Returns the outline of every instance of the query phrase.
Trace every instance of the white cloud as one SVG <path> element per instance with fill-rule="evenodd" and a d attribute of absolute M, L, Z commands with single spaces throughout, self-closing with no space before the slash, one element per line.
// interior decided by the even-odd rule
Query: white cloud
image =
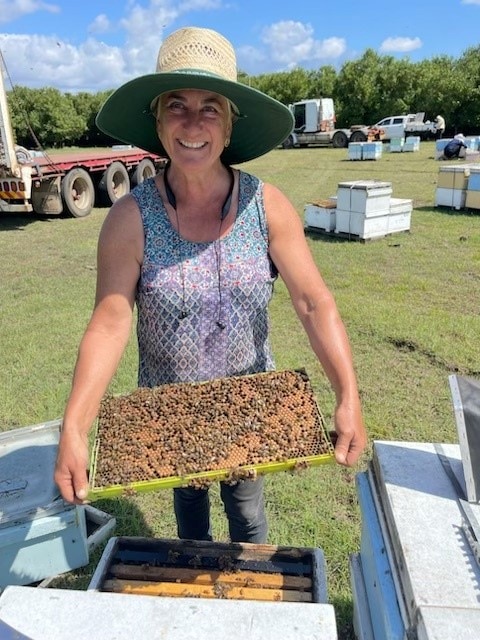
<path fill-rule="evenodd" d="M 111 26 L 110 20 L 108 18 L 105 14 L 101 14 L 96 17 L 88 27 L 88 31 L 91 33 L 96 33 L 98 34 L 107 32 Z"/>
<path fill-rule="evenodd" d="M 43 2 L 40 0 L 0 0 L 0 23 L 8 23 L 24 15 L 36 12 L 37 11 L 45 11 L 53 13 L 57 13 L 61 11 L 58 5 L 51 4 Z"/>
<path fill-rule="evenodd" d="M 321 60 L 334 60 L 340 58 L 346 51 L 346 42 L 344 38 L 335 37 L 331 37 L 315 44 L 314 51 L 314 58 Z"/>
<path fill-rule="evenodd" d="M 120 49 L 106 45 L 94 39 L 89 39 L 77 47 L 53 37 L 33 35 L 34 36 L 0 34 L 0 48 L 3 53 L 11 79 L 14 84 L 33 87 L 56 86 L 63 91 L 75 92 L 81 90 L 97 91 L 114 87 L 127 79 L 125 62 Z"/>
<path fill-rule="evenodd" d="M 55 36 L 12 34 L 0 34 L 0 48 L 3 52 L 13 84 L 33 87 L 56 86 L 62 91 L 76 92 L 82 90 L 95 92 L 116 87 L 134 77 L 154 71 L 158 52 L 165 29 L 169 28 L 175 20 L 185 13 L 192 11 L 209 10 L 221 8 L 223 0 L 186 0 L 176 5 L 165 0 L 152 0 L 141 4 L 134 0 L 127 0 L 125 16 L 117 23 L 112 23 L 105 14 L 99 14 L 89 26 L 90 37 L 77 46 Z M 0 0 L 0 15 L 14 11 L 14 17 L 40 10 L 57 11 L 57 6 L 36 0 Z M 100 33 L 115 31 L 123 31 L 123 42 L 118 46 L 111 46 L 97 38 Z"/>
<path fill-rule="evenodd" d="M 479 5 L 480 7 L 480 0 L 462 0 L 461 4 L 466 4 Z"/>
<path fill-rule="evenodd" d="M 418 49 L 422 47 L 422 43 L 421 39 L 417 37 L 413 38 L 407 37 L 389 37 L 383 41 L 380 47 L 380 51 L 383 53 L 404 53 L 412 51 Z"/>
<path fill-rule="evenodd" d="M 269 51 L 269 56 L 271 60 L 282 65 L 288 69 L 306 62 L 325 63 L 337 60 L 346 50 L 346 41 L 342 38 L 332 37 L 322 40 L 315 39 L 313 28 L 308 24 L 292 21 L 282 21 L 271 25 L 263 30 L 262 39 Z"/>

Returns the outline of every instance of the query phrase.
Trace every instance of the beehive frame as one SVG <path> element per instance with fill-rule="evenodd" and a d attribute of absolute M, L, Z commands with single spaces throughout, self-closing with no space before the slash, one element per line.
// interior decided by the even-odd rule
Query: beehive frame
<path fill-rule="evenodd" d="M 287 370 L 225 378 L 199 383 L 177 383 L 149 389 L 139 389 L 125 396 L 106 396 L 102 402 L 97 423 L 90 473 L 91 488 L 88 499 L 110 497 L 127 492 L 139 492 L 184 486 L 203 487 L 219 480 L 230 482 L 253 478 L 260 474 L 299 469 L 333 461 L 333 449 L 307 375 L 304 371 Z"/>

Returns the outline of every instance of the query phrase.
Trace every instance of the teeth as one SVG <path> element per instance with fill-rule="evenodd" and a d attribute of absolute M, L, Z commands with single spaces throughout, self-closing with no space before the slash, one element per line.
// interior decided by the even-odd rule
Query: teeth
<path fill-rule="evenodd" d="M 206 142 L 191 142 L 183 140 L 179 140 L 180 144 L 185 147 L 195 149 L 200 148 L 206 145 Z"/>

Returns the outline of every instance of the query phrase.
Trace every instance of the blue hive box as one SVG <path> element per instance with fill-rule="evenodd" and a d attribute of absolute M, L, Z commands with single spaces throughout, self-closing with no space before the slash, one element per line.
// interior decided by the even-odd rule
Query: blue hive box
<path fill-rule="evenodd" d="M 480 191 L 480 165 L 478 168 L 470 167 L 470 174 L 468 178 L 468 191 Z"/>
<path fill-rule="evenodd" d="M 61 498 L 53 479 L 53 474 L 58 445 L 61 421 L 58 420 L 0 433 L 0 589 L 8 585 L 27 585 L 88 564 L 89 558 L 86 527 L 85 508 L 65 503 Z"/>

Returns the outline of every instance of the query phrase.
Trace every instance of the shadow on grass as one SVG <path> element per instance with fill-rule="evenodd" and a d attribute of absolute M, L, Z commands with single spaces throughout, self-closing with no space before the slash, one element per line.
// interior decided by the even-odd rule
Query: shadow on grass
<path fill-rule="evenodd" d="M 456 209 L 455 207 L 445 206 L 434 206 L 430 205 L 428 206 L 421 206 L 415 207 L 415 212 L 437 213 L 442 215 L 455 216 L 469 217 L 480 216 L 480 209 L 465 209 L 467 208 Z"/>
<path fill-rule="evenodd" d="M 316 229 L 305 227 L 304 230 L 306 236 L 314 241 L 318 241 L 334 243 L 347 242 L 357 238 L 355 236 L 341 235 L 332 231 L 333 232 L 324 231 L 320 229 Z"/>
<path fill-rule="evenodd" d="M 40 222 L 48 222 L 62 218 L 67 218 L 70 217 L 64 214 L 58 215 L 51 215 L 31 213 L 29 214 L 16 214 L 8 213 L 2 214 L 0 211 L 0 232 L 7 231 L 22 230 L 30 224 Z"/>
<path fill-rule="evenodd" d="M 353 625 L 353 603 L 350 598 L 342 597 L 331 599 L 330 603 L 334 607 L 338 636 L 338 640 L 356 640 Z"/>

